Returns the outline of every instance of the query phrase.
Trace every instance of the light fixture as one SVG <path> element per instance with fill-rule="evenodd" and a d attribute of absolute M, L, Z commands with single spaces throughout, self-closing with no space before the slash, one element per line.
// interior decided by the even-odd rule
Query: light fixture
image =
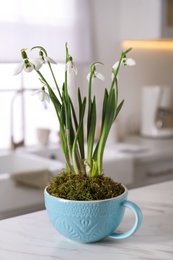
<path fill-rule="evenodd" d="M 161 50 L 173 50 L 173 40 L 171 39 L 158 39 L 156 40 L 124 40 L 122 43 L 122 47 L 125 49 L 132 47 L 132 48 L 137 49 L 144 49 Z"/>

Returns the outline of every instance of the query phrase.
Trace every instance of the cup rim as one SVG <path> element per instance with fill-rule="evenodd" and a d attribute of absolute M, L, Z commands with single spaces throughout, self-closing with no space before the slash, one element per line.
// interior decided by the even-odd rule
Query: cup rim
<path fill-rule="evenodd" d="M 65 199 L 58 197 L 57 197 L 50 195 L 47 191 L 47 187 L 48 189 L 49 185 L 46 186 L 44 190 L 44 193 L 45 195 L 57 200 L 61 201 L 62 202 L 80 203 L 96 203 L 101 202 L 112 201 L 120 198 L 124 196 L 128 193 L 128 190 L 126 186 L 122 184 L 121 184 L 124 188 L 124 192 L 118 196 L 112 198 L 101 200 L 95 200 L 85 201 L 71 200 Z"/>

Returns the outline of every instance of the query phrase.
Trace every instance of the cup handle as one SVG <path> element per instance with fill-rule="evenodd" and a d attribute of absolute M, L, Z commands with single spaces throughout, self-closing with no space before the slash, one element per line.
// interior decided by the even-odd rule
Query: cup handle
<path fill-rule="evenodd" d="M 135 233 L 139 228 L 141 224 L 142 220 L 142 213 L 140 208 L 134 203 L 130 201 L 126 200 L 124 201 L 123 201 L 120 205 L 124 207 L 126 207 L 132 210 L 132 211 L 135 215 L 135 222 L 133 226 L 129 231 L 121 233 L 114 232 L 109 235 L 109 237 L 116 239 L 123 239 L 128 237 Z"/>

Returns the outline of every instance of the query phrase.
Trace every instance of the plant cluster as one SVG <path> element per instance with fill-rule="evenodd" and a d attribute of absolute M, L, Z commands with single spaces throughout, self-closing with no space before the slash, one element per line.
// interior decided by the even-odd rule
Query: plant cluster
<path fill-rule="evenodd" d="M 60 136 L 62 147 L 66 162 L 66 173 L 81 174 L 91 177 L 101 176 L 103 173 L 103 156 L 106 143 L 111 127 L 123 106 L 124 100 L 119 103 L 118 98 L 118 75 L 121 65 L 135 65 L 135 61 L 130 58 L 126 58 L 127 54 L 131 49 L 126 50 L 121 53 L 119 61 L 115 63 L 112 69 L 112 80 L 110 88 L 105 88 L 102 106 L 102 115 L 100 136 L 95 146 L 94 139 L 97 121 L 96 100 L 96 96 L 93 97 L 92 92 L 92 86 L 94 78 L 104 80 L 103 75 L 97 71 L 97 65 L 104 65 L 100 62 L 96 62 L 91 65 L 89 73 L 87 77 L 88 81 L 88 92 L 87 97 L 82 97 L 80 88 L 78 88 L 78 115 L 77 113 L 69 93 L 68 84 L 68 73 L 73 72 L 77 75 L 77 71 L 72 57 L 69 53 L 68 47 L 66 43 L 65 47 L 66 51 L 66 66 L 63 86 L 59 87 L 51 64 L 56 63 L 54 60 L 49 57 L 46 50 L 40 46 L 35 46 L 30 50 L 38 49 L 39 53 L 39 57 L 35 59 L 29 59 L 25 49 L 21 49 L 22 61 L 16 68 L 14 74 L 19 74 L 23 69 L 27 72 L 35 71 L 38 75 L 42 85 L 41 89 L 35 91 L 34 94 L 38 94 L 41 101 L 47 100 L 47 101 L 51 100 L 54 106 L 59 123 L 60 129 Z M 41 71 L 41 66 L 47 62 L 55 84 L 56 90 L 50 85 Z M 85 151 L 84 130 L 84 117 L 86 113 L 87 119 L 87 152 Z"/>

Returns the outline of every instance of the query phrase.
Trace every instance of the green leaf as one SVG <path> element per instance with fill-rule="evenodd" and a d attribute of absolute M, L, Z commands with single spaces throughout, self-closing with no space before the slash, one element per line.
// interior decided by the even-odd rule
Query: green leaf
<path fill-rule="evenodd" d="M 84 99 L 82 103 L 82 101 L 80 90 L 78 87 L 78 96 L 79 112 L 79 119 L 80 117 L 82 121 L 81 123 L 80 121 L 81 125 L 78 138 L 79 143 L 79 147 L 82 160 L 83 159 L 85 159 L 84 141 L 84 132 L 83 117 L 81 113 L 82 111 L 82 104 L 83 102 L 84 104 Z M 86 101 L 86 96 L 85 99 Z"/>
<path fill-rule="evenodd" d="M 102 123 L 103 126 L 102 126 L 100 138 L 98 145 L 97 152 L 98 172 L 99 171 L 100 175 L 102 172 L 102 166 L 103 154 L 107 138 L 111 127 L 114 120 L 115 110 L 115 89 L 113 88 L 111 88 L 109 93 L 108 96 L 107 101 L 105 106 L 106 112 L 104 117 L 104 121 Z"/>
<path fill-rule="evenodd" d="M 132 48 L 128 48 L 124 53 L 125 53 L 125 55 L 132 50 Z"/>
<path fill-rule="evenodd" d="M 86 99 L 85 97 L 81 108 L 81 117 L 79 121 L 79 125 L 77 130 L 76 133 L 73 144 L 72 151 L 72 157 L 74 169 L 77 175 L 80 171 L 80 168 L 79 168 L 81 164 L 78 159 L 76 155 L 77 155 L 77 142 L 80 131 L 80 129 L 82 125 L 85 112 L 86 103 Z"/>
<path fill-rule="evenodd" d="M 96 102 L 95 95 L 93 101 L 91 104 L 91 112 L 89 116 L 90 116 L 90 126 L 88 130 L 89 131 L 88 134 L 88 141 L 87 139 L 88 148 L 87 161 L 90 167 L 92 168 L 92 159 L 93 147 L 95 134 L 96 120 Z"/>
<path fill-rule="evenodd" d="M 102 114 L 102 126 L 105 118 L 105 116 L 107 112 L 106 108 L 107 109 L 108 92 L 106 88 L 105 90 L 103 103 Z"/>
<path fill-rule="evenodd" d="M 75 125 L 75 129 L 79 128 L 78 127 L 78 125 L 76 113 L 71 99 L 70 97 L 70 103 L 73 117 L 74 125 Z"/>
<path fill-rule="evenodd" d="M 93 159 L 92 166 L 90 177 L 91 175 L 91 177 L 95 177 L 99 175 L 98 169 L 98 165 L 97 161 L 94 161 Z"/>
<path fill-rule="evenodd" d="M 124 103 L 124 101 L 123 99 L 115 111 L 114 120 L 115 120 L 119 113 Z"/>

